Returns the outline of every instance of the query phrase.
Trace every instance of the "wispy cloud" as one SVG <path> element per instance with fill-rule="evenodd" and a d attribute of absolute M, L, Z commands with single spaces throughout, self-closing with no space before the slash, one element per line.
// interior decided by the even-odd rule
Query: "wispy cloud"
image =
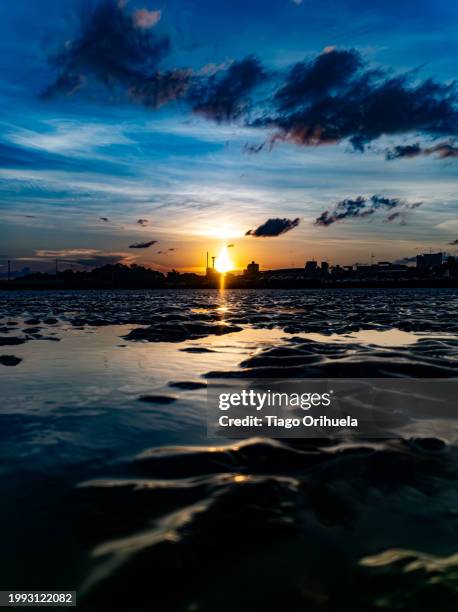
<path fill-rule="evenodd" d="M 134 262 L 134 258 L 127 253 L 119 252 L 107 252 L 96 249 L 78 248 L 73 249 L 48 250 L 40 249 L 35 251 L 35 257 L 27 258 L 27 261 L 52 261 L 57 259 L 61 264 L 75 265 L 85 267 L 96 267 L 108 264 L 113 264 L 120 263 L 129 264 Z"/>
<path fill-rule="evenodd" d="M 22 147 L 59 154 L 78 153 L 86 153 L 115 144 L 121 144 L 130 145 L 134 143 L 125 135 L 120 127 L 116 125 L 88 123 L 64 120 L 48 120 L 41 123 L 36 130 L 17 127 L 12 127 L 6 131 L 5 137 L 9 141 Z"/>

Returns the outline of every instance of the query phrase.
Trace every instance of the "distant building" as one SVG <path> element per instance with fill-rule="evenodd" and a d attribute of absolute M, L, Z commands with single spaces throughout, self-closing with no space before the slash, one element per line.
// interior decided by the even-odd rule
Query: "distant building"
<path fill-rule="evenodd" d="M 357 273 L 360 274 L 364 274 L 371 273 L 375 271 L 375 266 L 366 264 L 357 264 L 356 269 Z"/>
<path fill-rule="evenodd" d="M 326 261 L 322 261 L 321 264 L 321 271 L 323 275 L 328 275 L 329 271 L 329 263 Z"/>
<path fill-rule="evenodd" d="M 316 261 L 314 260 L 310 260 L 306 262 L 305 267 L 305 271 L 309 273 L 315 273 L 317 270 L 318 266 Z"/>
<path fill-rule="evenodd" d="M 259 264 L 253 261 L 252 262 L 248 264 L 245 271 L 244 272 L 245 276 L 254 277 L 258 276 L 259 274 Z"/>
<path fill-rule="evenodd" d="M 444 257 L 442 251 L 437 253 L 429 253 L 425 254 L 417 255 L 416 262 L 416 267 L 420 269 L 426 270 L 428 269 L 440 267 L 442 265 Z"/>
<path fill-rule="evenodd" d="M 209 254 L 207 251 L 206 258 L 206 275 L 207 279 L 213 280 L 214 279 L 218 276 L 218 274 L 215 268 L 215 263 L 216 257 L 214 256 L 211 257 L 212 261 L 212 267 L 209 266 Z"/>
<path fill-rule="evenodd" d="M 281 269 L 267 270 L 262 273 L 263 278 L 272 278 L 284 280 L 297 280 L 306 278 L 305 268 L 286 268 L 285 269 Z"/>

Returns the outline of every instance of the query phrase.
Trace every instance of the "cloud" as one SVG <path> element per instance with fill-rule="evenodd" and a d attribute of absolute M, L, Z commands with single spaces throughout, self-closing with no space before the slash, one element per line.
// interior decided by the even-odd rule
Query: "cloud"
<path fill-rule="evenodd" d="M 113 265 L 118 263 L 122 263 L 126 264 L 130 262 L 122 255 L 118 255 L 114 254 L 112 255 L 101 254 L 92 256 L 74 259 L 65 259 L 60 261 L 65 264 L 73 264 L 84 267 L 98 267 L 106 265 Z"/>
<path fill-rule="evenodd" d="M 248 230 L 245 235 L 248 235 L 258 237 L 272 237 L 280 235 L 289 231 L 298 226 L 300 222 L 299 218 L 292 219 L 282 218 L 271 218 L 254 230 Z"/>
<path fill-rule="evenodd" d="M 158 81 L 157 76 L 158 64 L 170 49 L 169 37 L 157 35 L 146 27 L 137 27 L 136 22 L 144 23 L 146 18 L 144 12 L 138 17 L 138 11 L 132 16 L 126 12 L 125 7 L 112 0 L 103 0 L 82 18 L 80 37 L 65 44 L 64 48 L 50 58 L 50 64 L 60 72 L 55 80 L 42 95 L 46 98 L 61 94 L 70 94 L 87 84 L 88 78 L 92 78 L 111 89 L 120 88 L 128 93 L 133 89 L 137 91 L 147 87 L 152 80 L 156 88 L 166 85 L 166 76 Z"/>
<path fill-rule="evenodd" d="M 132 145 L 132 140 L 125 135 L 121 126 L 113 124 L 101 124 L 99 123 L 53 119 L 39 122 L 34 130 L 16 126 L 8 131 L 6 135 L 7 139 L 15 144 L 28 149 L 47 152 L 60 155 L 69 153 L 78 154 L 92 153 L 95 148 L 107 147 L 116 144 Z"/>
<path fill-rule="evenodd" d="M 266 147 L 267 143 L 268 142 L 262 142 L 264 143 L 254 144 L 246 143 L 244 146 L 244 152 L 251 154 L 255 154 L 260 152 L 261 151 Z"/>
<path fill-rule="evenodd" d="M 168 251 L 161 251 L 163 250 L 157 251 L 157 254 L 167 254 L 169 252 L 173 252 L 177 250 L 176 248 L 170 248 L 168 249 L 166 250 Z"/>
<path fill-rule="evenodd" d="M 386 222 L 391 222 L 398 218 L 401 218 L 401 223 L 405 225 L 405 221 L 403 217 L 402 218 L 402 213 L 399 211 L 395 211 L 387 216 L 385 219 Z"/>
<path fill-rule="evenodd" d="M 217 122 L 231 121 L 240 117 L 248 112 L 250 105 L 249 95 L 255 86 L 262 82 L 266 77 L 266 72 L 258 59 L 252 55 L 240 61 L 233 62 L 227 70 L 217 72 L 206 79 L 199 80 L 194 86 L 189 95 L 189 100 L 192 105 L 194 112 Z"/>
<path fill-rule="evenodd" d="M 441 143 L 436 145 L 425 150 L 426 154 L 437 154 L 438 157 L 442 159 L 458 157 L 458 147 L 450 143 Z"/>
<path fill-rule="evenodd" d="M 95 249 L 82 249 L 40 250 L 35 250 L 35 258 L 30 258 L 31 261 L 35 261 L 58 260 L 60 264 L 76 265 L 83 267 L 97 267 L 109 264 L 123 263 L 128 264 L 134 261 L 132 257 L 126 253 L 118 253 L 106 252 Z"/>
<path fill-rule="evenodd" d="M 336 222 L 344 220 L 348 218 L 364 218 L 372 215 L 381 209 L 383 212 L 391 211 L 385 219 L 388 223 L 399 217 L 408 210 L 416 208 L 420 206 L 423 202 L 418 202 L 410 203 L 404 200 L 397 198 L 389 198 L 378 195 L 374 195 L 369 198 L 362 196 L 352 199 L 348 198 L 341 201 L 331 210 L 324 211 L 315 221 L 315 225 L 326 227 Z"/>
<path fill-rule="evenodd" d="M 150 247 L 158 242 L 157 240 L 150 240 L 152 241 L 136 243 L 129 246 L 130 249 L 145 249 Z"/>
<path fill-rule="evenodd" d="M 420 156 L 436 155 L 439 159 L 454 158 L 458 157 L 458 146 L 451 142 L 442 142 L 432 146 L 423 148 L 417 143 L 410 145 L 399 145 L 394 147 L 386 152 L 386 160 L 392 160 L 402 158 L 412 158 Z"/>
<path fill-rule="evenodd" d="M 230 67 L 233 62 L 232 58 L 224 61 L 217 64 L 212 62 L 205 64 L 202 68 L 195 72 L 195 74 L 208 76 L 213 75 L 222 70 L 226 70 Z"/>
<path fill-rule="evenodd" d="M 160 21 L 161 17 L 161 10 L 154 10 L 150 11 L 146 9 L 139 9 L 133 12 L 132 18 L 135 28 L 148 29 L 152 27 Z"/>
<path fill-rule="evenodd" d="M 139 218 L 136 223 L 142 226 L 143 227 L 149 224 L 149 220 L 147 219 Z"/>
<path fill-rule="evenodd" d="M 183 66 L 160 70 L 161 63 L 170 50 L 170 39 L 151 28 L 160 16 L 160 12 L 141 9 L 129 13 L 127 5 L 111 0 L 102 0 L 84 18 L 79 36 L 50 58 L 50 63 L 59 72 L 44 94 L 45 98 L 60 94 L 70 94 L 90 85 L 93 80 L 103 84 L 112 94 L 120 91 L 131 100 L 153 109 L 177 99 L 185 101 L 195 113 L 218 123 L 239 121 L 248 127 L 274 130 L 269 145 L 283 140 L 301 146 L 324 145 L 349 140 L 356 150 L 364 151 L 366 145 L 383 135 L 395 136 L 412 132 L 435 138 L 452 138 L 458 135 L 458 101 L 456 83 L 441 83 L 431 79 L 419 80 L 418 71 L 399 74 L 381 68 L 373 69 L 357 50 L 328 47 L 315 57 L 295 64 L 284 73 L 277 73 L 279 83 L 272 93 L 255 97 L 255 90 L 273 76 L 254 55 L 193 71 Z M 421 154 L 448 158 L 457 156 L 457 147 L 447 141 L 422 150 Z M 402 145 L 387 153 L 388 159 L 417 156 L 419 145 Z M 246 152 L 256 153 L 265 148 L 263 144 L 246 146 Z"/>
<path fill-rule="evenodd" d="M 38 257 L 47 258 L 53 258 L 83 256 L 96 254 L 101 252 L 94 249 L 77 248 L 75 249 L 66 249 L 54 250 L 40 249 L 35 251 L 35 255 Z"/>
<path fill-rule="evenodd" d="M 445 230 L 449 232 L 454 232 L 458 231 L 458 219 L 454 218 L 442 222 L 434 226 L 436 228 L 441 230 Z"/>
<path fill-rule="evenodd" d="M 294 65 L 287 76 L 285 83 L 277 92 L 275 96 L 275 103 L 281 111 L 290 110 L 309 102 L 336 93 L 348 83 L 362 66 L 362 60 L 359 54 L 354 50 L 332 50 L 321 54 L 311 62 L 301 62 Z"/>
<path fill-rule="evenodd" d="M 144 105 L 149 108 L 156 109 L 167 103 L 182 97 L 187 90 L 191 80 L 192 71 L 185 69 L 179 69 L 162 72 L 158 72 L 143 80 L 139 79 L 129 90 L 129 95 L 131 99 Z"/>
<path fill-rule="evenodd" d="M 297 63 L 288 73 L 285 80 L 274 96 L 274 109 L 270 114 L 254 121 L 252 125 L 275 128 L 274 140 L 284 140 L 303 146 L 332 144 L 348 138 L 355 149 L 363 151 L 368 143 L 383 135 L 394 135 L 412 132 L 419 132 L 435 137 L 456 135 L 458 130 L 457 92 L 455 84 L 441 84 L 430 79 L 418 82 L 414 73 L 392 76 L 382 69 L 369 69 L 358 51 L 329 49 L 310 61 Z"/>
<path fill-rule="evenodd" d="M 399 145 L 394 147 L 386 152 L 386 160 L 392 160 L 402 158 L 413 158 L 418 156 L 422 154 L 422 150 L 419 144 L 417 143 L 410 145 Z"/>

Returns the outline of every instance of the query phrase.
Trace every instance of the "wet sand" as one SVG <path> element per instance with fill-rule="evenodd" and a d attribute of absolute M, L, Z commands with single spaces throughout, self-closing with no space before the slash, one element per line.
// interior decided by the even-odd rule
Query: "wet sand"
<path fill-rule="evenodd" d="M 80 591 L 82 609 L 92 610 L 302 610 L 456 610 L 458 598 L 458 552 L 457 422 L 430 421 L 428 431 L 413 425 L 404 439 L 378 441 L 253 439 L 238 443 L 207 439 L 205 424 L 206 380 L 215 377 L 406 377 L 457 378 L 458 367 L 458 290 L 233 291 L 208 291 L 166 292 L 27 292 L 0 294 L 0 370 L 5 401 L 1 409 L 1 485 L 4 556 L 2 571 L 7 588 L 60 588 Z"/>

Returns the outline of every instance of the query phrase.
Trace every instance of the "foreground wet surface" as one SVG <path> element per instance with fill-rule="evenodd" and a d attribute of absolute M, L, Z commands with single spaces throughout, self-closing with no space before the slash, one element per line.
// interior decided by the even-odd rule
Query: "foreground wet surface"
<path fill-rule="evenodd" d="M 412 425 L 403 440 L 285 440 L 253 439 L 236 443 L 206 438 L 205 422 L 206 381 L 215 378 L 332 378 L 388 377 L 455 378 L 458 371 L 457 290 L 333 290 L 329 291 L 247 291 L 11 293 L 0 294 L 0 371 L 4 401 L 0 411 L 3 563 L 4 588 L 78 588 L 84 609 L 159 610 L 400 610 L 456 610 L 458 599 L 458 498 L 456 464 L 457 420 L 444 423 L 431 419 L 427 430 Z"/>

